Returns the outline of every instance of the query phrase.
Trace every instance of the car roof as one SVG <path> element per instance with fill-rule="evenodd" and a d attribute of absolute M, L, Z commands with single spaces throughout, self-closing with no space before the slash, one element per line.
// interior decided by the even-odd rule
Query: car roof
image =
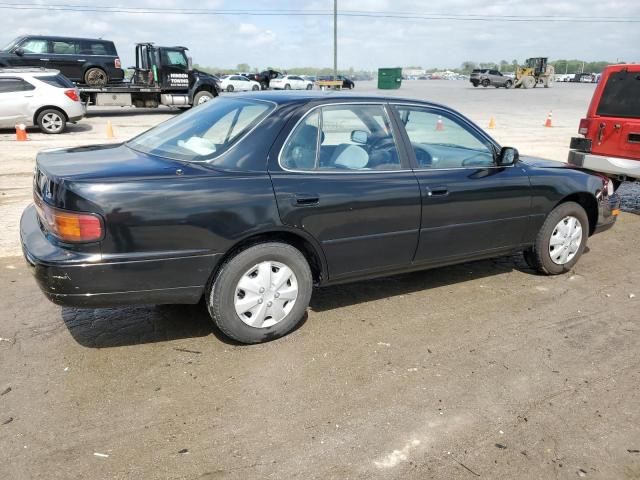
<path fill-rule="evenodd" d="M 42 76 L 42 75 L 49 76 L 58 75 L 61 71 L 54 69 L 47 69 L 43 67 L 15 67 L 13 68 L 0 68 L 0 75 L 14 76 L 18 75 L 29 76 L 37 75 Z"/>
<path fill-rule="evenodd" d="M 99 41 L 113 43 L 113 41 L 100 38 L 91 38 L 75 37 L 61 36 L 39 35 L 26 35 L 22 35 L 17 38 L 24 38 L 43 39 L 57 41 L 73 40 L 88 41 Z"/>
<path fill-rule="evenodd" d="M 417 104 L 432 107 L 449 108 L 441 104 L 409 98 L 390 96 L 347 93 L 343 93 L 339 91 L 326 91 L 326 92 L 307 90 L 290 92 L 292 91 L 265 90 L 267 91 L 241 93 L 233 96 L 241 96 L 245 98 L 254 98 L 258 100 L 266 100 L 281 105 L 313 102 L 326 100 L 332 103 L 351 102 L 361 103 L 368 102 L 384 102 Z"/>

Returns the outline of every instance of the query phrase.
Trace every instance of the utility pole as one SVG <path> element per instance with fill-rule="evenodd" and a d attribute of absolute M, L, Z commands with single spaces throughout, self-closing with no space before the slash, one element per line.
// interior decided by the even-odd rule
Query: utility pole
<path fill-rule="evenodd" d="M 334 60 L 333 64 L 334 70 L 334 80 L 337 80 L 337 0 L 334 0 Z"/>

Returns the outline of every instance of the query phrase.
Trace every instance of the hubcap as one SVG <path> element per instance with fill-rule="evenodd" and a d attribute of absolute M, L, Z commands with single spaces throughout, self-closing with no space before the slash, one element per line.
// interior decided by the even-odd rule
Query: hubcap
<path fill-rule="evenodd" d="M 206 95 L 202 95 L 198 100 L 198 105 L 208 102 L 211 99 Z"/>
<path fill-rule="evenodd" d="M 566 216 L 556 225 L 550 238 L 549 247 L 549 253 L 553 262 L 559 265 L 563 265 L 569 262 L 574 258 L 580 247 L 582 240 L 582 227 L 580 222 L 576 217 L 570 216 Z"/>
<path fill-rule="evenodd" d="M 298 285 L 296 276 L 290 268 L 281 262 L 265 261 L 254 266 L 244 273 L 238 283 L 235 290 L 234 304 L 237 315 L 247 325 L 257 328 L 265 328 L 273 326 L 283 320 L 294 307 L 298 294 Z"/>
<path fill-rule="evenodd" d="M 59 130 L 62 126 L 62 118 L 58 115 L 54 113 L 47 113 L 42 119 L 42 124 L 45 130 L 54 132 Z"/>

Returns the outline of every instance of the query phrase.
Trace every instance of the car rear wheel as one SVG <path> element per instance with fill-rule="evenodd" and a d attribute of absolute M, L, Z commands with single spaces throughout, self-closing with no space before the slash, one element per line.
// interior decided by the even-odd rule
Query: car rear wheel
<path fill-rule="evenodd" d="M 555 275 L 567 272 L 575 265 L 585 249 L 589 231 L 589 223 L 587 215 L 583 207 L 574 202 L 566 202 L 556 207 L 547 217 L 536 238 L 534 246 L 530 249 L 524 252 L 525 259 L 532 268 L 547 275 Z"/>
<path fill-rule="evenodd" d="M 226 88 L 227 92 L 233 92 L 234 90 L 234 86 L 232 85 L 228 85 L 227 90 Z"/>
<path fill-rule="evenodd" d="M 256 91 L 260 90 L 260 87 L 257 85 L 253 85 L 252 87 L 252 91 Z"/>
<path fill-rule="evenodd" d="M 37 116 L 36 122 L 42 132 L 48 134 L 58 134 L 64 131 L 66 124 L 66 117 L 64 113 L 57 109 L 45 109 Z"/>
<path fill-rule="evenodd" d="M 313 282 L 310 268 L 305 258 L 299 250 L 287 244 L 274 242 L 255 245 L 242 251 L 225 263 L 220 270 L 207 295 L 208 310 L 216 326 L 227 336 L 242 343 L 252 344 L 276 339 L 289 333 L 302 321 L 310 300 Z"/>
<path fill-rule="evenodd" d="M 485 88 L 489 86 L 490 85 L 490 81 L 487 79 L 483 79 L 481 83 L 484 88 L 485 86 Z"/>
<path fill-rule="evenodd" d="M 108 77 L 106 72 L 102 69 L 97 67 L 92 67 L 85 72 L 84 79 L 85 84 L 92 87 L 101 87 L 107 85 L 108 81 Z"/>
<path fill-rule="evenodd" d="M 312 90 L 313 88 L 313 84 L 309 84 L 306 86 L 306 90 Z"/>
<path fill-rule="evenodd" d="M 284 87 L 285 90 L 290 90 L 291 88 L 290 84 L 286 84 Z"/>

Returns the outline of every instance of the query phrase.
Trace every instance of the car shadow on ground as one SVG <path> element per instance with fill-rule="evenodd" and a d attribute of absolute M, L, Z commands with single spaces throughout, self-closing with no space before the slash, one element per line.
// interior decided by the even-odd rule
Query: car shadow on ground
<path fill-rule="evenodd" d="M 62 318 L 74 339 L 81 345 L 90 348 L 106 348 L 137 345 L 213 335 L 223 342 L 232 345 L 240 345 L 227 338 L 214 326 L 203 303 L 195 305 L 146 305 L 115 308 L 81 309 L 62 307 Z M 451 285 L 517 270 L 535 274 L 526 264 L 520 254 L 511 256 L 394 276 L 318 289 L 314 290 L 310 306 L 313 311 L 321 312 L 356 304 L 373 301 L 446 285 Z M 296 328 L 301 328 L 307 320 L 307 315 Z"/>

